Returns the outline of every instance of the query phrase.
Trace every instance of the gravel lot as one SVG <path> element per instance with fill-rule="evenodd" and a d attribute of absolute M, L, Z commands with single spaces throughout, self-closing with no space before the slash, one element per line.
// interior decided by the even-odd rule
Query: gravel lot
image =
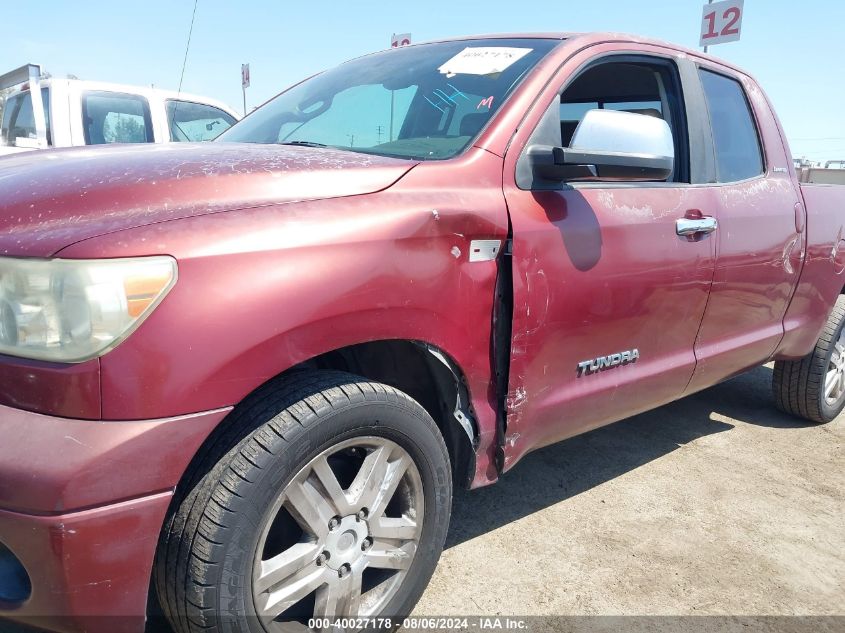
<path fill-rule="evenodd" d="M 495 486 L 470 492 L 457 491 L 447 547 L 433 579 L 416 610 L 415 615 L 734 615 L 757 616 L 798 615 L 845 615 L 845 475 L 842 468 L 845 415 L 826 426 L 808 426 L 775 410 L 770 393 L 771 367 L 766 366 L 688 398 L 529 455 Z M 845 617 L 816 621 L 820 630 L 845 630 Z M 782 631 L 778 618 L 762 628 Z"/>

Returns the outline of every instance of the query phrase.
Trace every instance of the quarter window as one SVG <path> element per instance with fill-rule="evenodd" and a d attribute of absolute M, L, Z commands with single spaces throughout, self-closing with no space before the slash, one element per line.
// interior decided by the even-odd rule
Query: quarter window
<path fill-rule="evenodd" d="M 84 94 L 82 102 L 84 129 L 86 144 L 91 145 L 113 143 L 142 143 L 154 141 L 149 105 L 147 99 L 138 95 L 126 94 L 102 91 L 92 91 Z"/>
<path fill-rule="evenodd" d="M 749 104 L 741 84 L 736 80 L 702 69 L 698 69 L 704 91 L 710 118 L 716 157 L 717 175 L 718 182 L 734 182 L 752 178 L 763 173 L 763 160 L 758 134 Z"/>
<path fill-rule="evenodd" d="M 212 140 L 235 123 L 235 118 L 218 108 L 209 105 L 184 101 L 168 100 L 166 104 L 167 117 L 170 134 L 170 140 L 174 142 L 198 142 Z"/>

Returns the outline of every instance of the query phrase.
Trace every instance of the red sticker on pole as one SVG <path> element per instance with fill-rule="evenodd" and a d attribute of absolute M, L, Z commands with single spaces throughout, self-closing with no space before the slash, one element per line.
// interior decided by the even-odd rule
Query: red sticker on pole
<path fill-rule="evenodd" d="M 727 0 L 705 5 L 703 6 L 700 39 L 700 46 L 706 46 L 740 40 L 742 19 L 744 12 L 744 0 Z"/>

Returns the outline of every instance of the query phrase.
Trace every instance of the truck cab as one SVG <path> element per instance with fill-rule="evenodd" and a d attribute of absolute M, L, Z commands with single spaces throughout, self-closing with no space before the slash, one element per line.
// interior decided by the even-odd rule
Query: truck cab
<path fill-rule="evenodd" d="M 237 113 L 221 102 L 205 97 L 158 89 L 102 82 L 55 78 L 41 79 L 38 65 L 29 65 L 0 77 L 0 89 L 15 81 L 15 90 L 7 95 L 0 117 L 0 154 L 27 150 L 118 143 L 149 143 L 194 142 L 211 140 L 230 127 L 240 118 Z"/>

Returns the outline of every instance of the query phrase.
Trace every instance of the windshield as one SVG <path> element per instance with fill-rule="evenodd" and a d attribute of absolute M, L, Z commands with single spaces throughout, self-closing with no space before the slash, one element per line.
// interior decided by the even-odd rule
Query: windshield
<path fill-rule="evenodd" d="M 560 41 L 544 39 L 485 39 L 429 44 L 394 49 L 350 61 L 305 81 L 284 92 L 218 137 L 217 142 L 281 143 L 331 147 L 411 159 L 445 159 L 456 155 L 466 148 L 531 68 Z"/>

